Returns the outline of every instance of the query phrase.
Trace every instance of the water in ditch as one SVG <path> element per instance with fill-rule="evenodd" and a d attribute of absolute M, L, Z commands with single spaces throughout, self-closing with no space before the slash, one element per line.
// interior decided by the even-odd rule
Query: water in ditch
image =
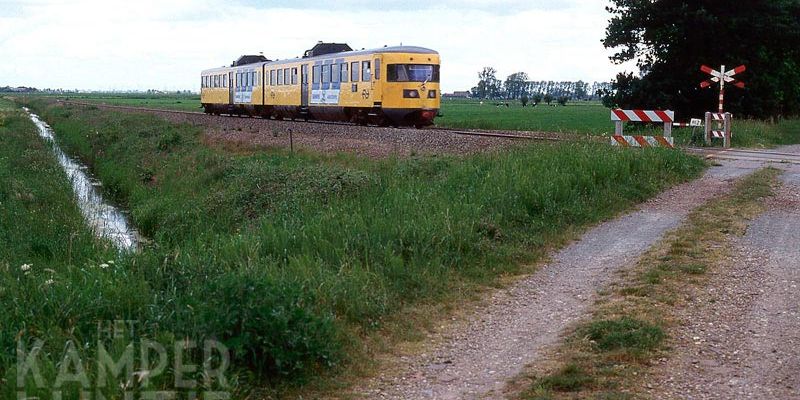
<path fill-rule="evenodd" d="M 122 211 L 105 201 L 96 187 L 100 187 L 100 182 L 90 177 L 85 166 L 67 156 L 60 148 L 56 142 L 51 128 L 35 114 L 31 112 L 28 108 L 24 108 L 38 129 L 39 135 L 50 143 L 57 159 L 70 181 L 80 209 L 87 223 L 97 236 L 111 241 L 122 251 L 135 251 L 138 247 L 140 240 L 138 232 L 129 224 L 128 219 Z"/>

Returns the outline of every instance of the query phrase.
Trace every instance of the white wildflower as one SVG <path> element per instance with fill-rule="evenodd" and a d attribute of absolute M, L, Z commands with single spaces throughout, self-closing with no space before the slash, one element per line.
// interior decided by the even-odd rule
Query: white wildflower
<path fill-rule="evenodd" d="M 107 264 L 113 265 L 116 263 L 112 260 L 108 260 L 110 261 L 107 261 Z"/>
<path fill-rule="evenodd" d="M 53 279 L 47 279 L 44 284 L 46 285 L 44 286 L 48 286 L 51 285 L 55 283 Z"/>
<path fill-rule="evenodd" d="M 98 266 L 102 269 L 105 269 L 109 267 L 109 264 L 105 263 L 103 263 Z"/>
<path fill-rule="evenodd" d="M 20 268 L 21 271 L 25 272 L 29 272 L 31 270 L 32 266 L 32 264 L 23 264 Z"/>

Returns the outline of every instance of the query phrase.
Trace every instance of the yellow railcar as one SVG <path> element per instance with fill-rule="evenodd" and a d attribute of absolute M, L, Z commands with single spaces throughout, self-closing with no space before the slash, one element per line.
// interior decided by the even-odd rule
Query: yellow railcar
<path fill-rule="evenodd" d="M 201 101 L 206 113 L 247 115 L 267 117 L 335 121 L 347 121 L 363 124 L 426 126 L 432 124 L 440 106 L 440 58 L 437 52 L 426 48 L 407 46 L 398 46 L 368 50 L 331 52 L 309 51 L 304 58 L 275 61 L 253 61 L 252 56 L 245 56 L 231 66 L 203 71 L 201 75 Z"/>

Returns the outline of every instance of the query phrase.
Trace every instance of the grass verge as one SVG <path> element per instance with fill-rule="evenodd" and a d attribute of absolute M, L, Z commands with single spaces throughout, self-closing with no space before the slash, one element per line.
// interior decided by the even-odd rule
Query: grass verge
<path fill-rule="evenodd" d="M 720 243 L 721 238 L 744 234 L 748 222 L 764 211 L 762 199 L 771 195 L 777 180 L 778 170 L 764 169 L 744 178 L 729 195 L 712 201 L 692 212 L 685 224 L 644 255 L 622 283 L 600 301 L 590 320 L 579 325 L 560 348 L 557 364 L 551 371 L 532 375 L 526 378 L 527 388 L 519 395 L 518 399 L 575 399 L 584 398 L 621 399 L 633 398 L 629 390 L 648 365 L 666 351 L 667 333 L 675 322 L 671 318 L 671 312 L 681 301 L 682 288 L 688 285 L 701 285 L 706 271 L 718 265 L 725 255 L 725 246 Z"/>
<path fill-rule="evenodd" d="M 93 308 L 59 310 L 60 325 L 47 321 L 53 310 L 25 319 L 12 320 L 2 328 L 31 339 L 37 332 L 18 329 L 33 320 L 47 331 L 66 332 L 84 343 L 91 343 L 98 332 L 88 321 L 113 318 L 139 321 L 139 335 L 168 342 L 170 338 L 217 339 L 229 347 L 241 395 L 256 386 L 267 387 L 266 396 L 310 381 L 315 376 L 358 363 L 365 339 L 389 326 L 401 326 L 397 319 L 407 310 L 461 300 L 482 287 L 496 284 L 499 277 L 517 273 L 551 247 L 562 243 L 583 228 L 618 213 L 676 183 L 695 177 L 704 169 L 702 161 L 676 151 L 622 151 L 595 144 L 534 145 L 513 151 L 464 157 L 417 157 L 374 161 L 345 155 L 293 154 L 280 150 L 243 154 L 203 145 L 203 133 L 198 127 L 172 124 L 158 117 L 50 104 L 40 98 L 29 103 L 52 126 L 65 151 L 82 159 L 103 182 L 104 193 L 130 210 L 133 223 L 152 243 L 140 253 L 118 261 L 116 271 L 127 279 L 119 294 L 99 292 L 116 308 L 96 315 Z M 426 319 L 407 321 L 395 336 L 413 335 Z M 48 347 L 54 352 L 65 344 L 56 340 Z"/>

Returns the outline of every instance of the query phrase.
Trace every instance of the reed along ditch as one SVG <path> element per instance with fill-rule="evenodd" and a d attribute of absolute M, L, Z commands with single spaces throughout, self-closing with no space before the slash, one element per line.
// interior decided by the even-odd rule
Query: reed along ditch
<path fill-rule="evenodd" d="M 466 156 L 420 156 L 374 160 L 346 154 L 292 153 L 279 149 L 231 151 L 204 143 L 202 127 L 171 123 L 156 116 L 55 104 L 43 99 L 28 99 L 24 103 L 54 128 L 59 146 L 85 163 L 103 184 L 103 194 L 129 211 L 131 223 L 152 243 L 118 261 L 115 285 L 99 287 L 85 308 L 61 310 L 57 317 L 70 323 L 48 327 L 90 340 L 98 333 L 90 321 L 101 319 L 139 320 L 139 333 L 149 338 L 214 338 L 228 345 L 233 370 L 244 371 L 236 389 L 244 392 L 253 387 L 285 387 L 305 384 L 320 371 L 335 373 L 358 361 L 366 338 L 389 325 L 418 330 L 424 320 L 395 325 L 403 313 L 425 304 L 456 303 L 483 287 L 496 284 L 499 276 L 529 272 L 530 263 L 573 238 L 586 227 L 613 216 L 675 184 L 697 177 L 705 167 L 700 159 L 668 150 L 625 151 L 598 144 L 534 144 L 506 151 Z M 66 300 L 78 287 L 57 293 Z M 59 350 L 65 343 L 47 343 Z"/>

